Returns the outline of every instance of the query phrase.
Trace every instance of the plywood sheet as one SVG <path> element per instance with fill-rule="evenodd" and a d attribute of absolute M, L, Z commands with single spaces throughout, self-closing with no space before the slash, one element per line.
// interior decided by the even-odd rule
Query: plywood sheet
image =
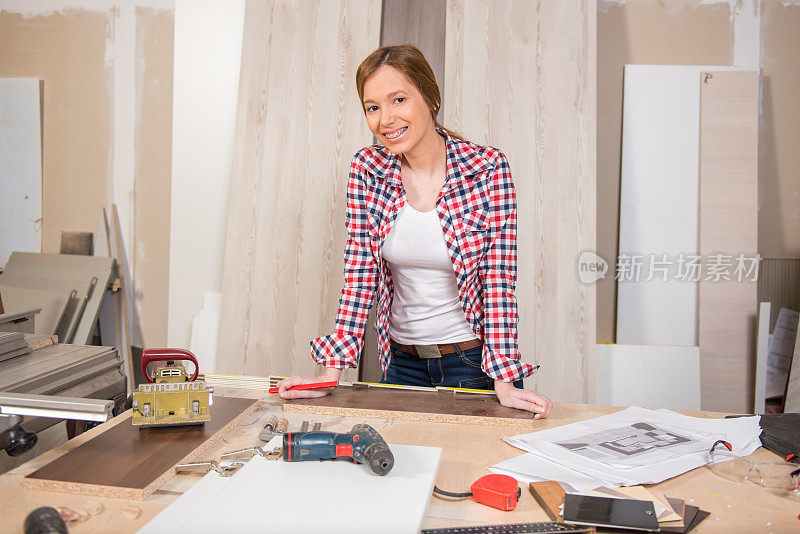
<path fill-rule="evenodd" d="M 796 335 L 794 350 L 787 384 L 787 389 L 784 398 L 784 412 L 800 413 L 800 335 Z M 800 332 L 800 327 L 797 331 Z"/>
<path fill-rule="evenodd" d="M 205 425 L 140 429 L 124 421 L 27 476 L 23 483 L 24 488 L 61 492 L 85 494 L 119 498 L 143 499 L 174 476 L 174 466 L 178 463 L 201 459 L 202 454 L 222 438 L 226 430 L 235 425 L 255 409 L 259 404 L 252 399 L 215 397 L 211 421 Z M 130 411 L 125 417 L 130 419 Z"/>
<path fill-rule="evenodd" d="M 42 239 L 41 229 L 42 213 L 42 164 L 40 86 L 39 78 L 0 78 L 0 178 L 0 229 L 0 266 L 4 266 L 13 251 L 40 252 Z"/>
<path fill-rule="evenodd" d="M 69 294 L 64 292 L 41 290 L 4 285 L 0 285 L 0 295 L 2 295 L 4 306 L 6 313 L 15 313 L 40 308 L 41 311 L 36 318 L 35 327 L 35 334 L 53 334 L 59 321 L 64 313 Z"/>
<path fill-rule="evenodd" d="M 372 417 L 433 422 L 462 423 L 498 425 L 516 425 L 522 420 L 534 420 L 534 413 L 502 406 L 494 395 L 455 393 L 451 391 L 434 391 L 403 390 L 384 388 L 362 388 L 340 387 L 327 396 L 318 398 L 285 400 L 283 411 L 358 417 Z"/>
<path fill-rule="evenodd" d="M 518 279 L 516 294 L 519 304 L 519 340 L 522 360 L 543 365 L 537 374 L 526 382 L 526 388 L 534 388 L 556 400 L 566 402 L 591 402 L 594 398 L 595 286 L 579 282 L 576 263 L 582 251 L 595 249 L 596 201 L 595 129 L 596 113 L 596 2 L 592 0 L 573 2 L 540 2 L 535 5 L 523 0 L 505 2 L 456 0 L 447 2 L 444 98 L 446 105 L 443 124 L 463 134 L 468 140 L 500 148 L 509 158 L 518 204 Z"/>
<path fill-rule="evenodd" d="M 352 83 L 356 67 L 378 44 L 381 4 L 379 0 L 321 1 L 249 0 L 246 6 L 239 98 L 226 243 L 218 353 L 219 368 L 212 371 L 265 376 L 269 373 L 285 375 L 317 373 L 309 352 L 309 341 L 332 331 L 343 280 L 343 254 L 346 238 L 344 223 L 348 170 L 353 154 L 372 140 Z"/>
<path fill-rule="evenodd" d="M 753 410 L 756 312 L 757 308 L 757 283 L 746 272 L 736 277 L 737 257 L 753 258 L 757 252 L 758 216 L 758 111 L 759 79 L 757 71 L 726 72 L 709 70 L 701 73 L 700 88 L 700 222 L 699 245 L 704 264 L 704 273 L 699 285 L 699 326 L 698 337 L 701 359 L 702 409 L 707 410 L 749 413 Z M 728 257 L 732 264 L 729 269 L 730 280 L 709 278 L 709 270 L 717 256 Z"/>
<path fill-rule="evenodd" d="M 700 360 L 698 347 L 608 344 L 598 344 L 596 348 L 597 360 L 597 403 L 603 405 L 626 406 L 639 406 L 654 409 L 664 408 L 686 410 L 700 410 Z"/>
<path fill-rule="evenodd" d="M 112 275 L 112 269 L 114 262 L 113 258 L 50 254 L 13 253 L 3 273 L 16 277 L 29 277 L 56 280 L 67 280 L 77 282 L 85 286 L 89 284 L 91 293 L 88 299 L 79 324 L 76 329 L 73 341 L 78 344 L 87 344 L 91 343 L 101 304 L 105 296 L 105 290 L 108 286 Z"/>

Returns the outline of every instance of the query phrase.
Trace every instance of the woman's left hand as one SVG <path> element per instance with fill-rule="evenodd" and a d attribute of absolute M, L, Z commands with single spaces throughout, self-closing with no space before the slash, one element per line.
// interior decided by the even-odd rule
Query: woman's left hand
<path fill-rule="evenodd" d="M 504 406 L 533 412 L 536 414 L 533 418 L 547 418 L 553 405 L 552 401 L 546 397 L 534 391 L 516 388 L 513 383 L 495 380 L 495 391 L 499 401 Z"/>

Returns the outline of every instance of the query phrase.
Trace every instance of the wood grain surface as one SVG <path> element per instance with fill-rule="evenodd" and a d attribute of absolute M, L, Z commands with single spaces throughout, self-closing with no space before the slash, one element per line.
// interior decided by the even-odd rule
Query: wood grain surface
<path fill-rule="evenodd" d="M 549 418 L 542 420 L 517 420 L 517 426 L 503 427 L 488 425 L 439 423 L 375 418 L 296 414 L 282 411 L 282 402 L 273 395 L 251 391 L 247 395 L 263 397 L 262 408 L 246 418 L 222 440 L 205 452 L 204 457 L 218 458 L 221 453 L 260 444 L 258 435 L 269 415 L 288 418 L 290 431 L 298 429 L 304 419 L 321 423 L 322 429 L 337 432 L 347 432 L 357 423 L 369 423 L 390 443 L 442 447 L 443 453 L 436 485 L 444 489 L 468 488 L 475 480 L 487 474 L 486 467 L 518 455 L 522 452 L 502 440 L 504 436 L 550 428 L 615 412 L 622 408 L 556 403 Z M 116 418 L 0 477 L 0 515 L 8 532 L 21 532 L 25 515 L 38 506 L 67 506 L 81 511 L 102 502 L 105 512 L 77 525 L 74 530 L 87 534 L 113 532 L 135 532 L 200 479 L 197 474 L 181 474 L 174 477 L 143 501 L 111 499 L 103 497 L 41 491 L 24 491 L 21 483 L 24 476 L 83 443 L 112 429 L 122 419 L 121 424 L 130 424 L 125 418 Z M 707 466 L 646 488 L 656 495 L 678 498 L 709 511 L 713 515 L 698 528 L 698 533 L 765 532 L 791 532 L 797 527 L 797 500 L 786 494 L 769 491 L 753 483 L 741 484 L 719 477 Z M 431 495 L 423 528 L 456 527 L 549 520 L 546 513 L 525 490 L 516 509 L 510 512 L 498 510 L 467 499 L 455 500 Z M 777 461 L 778 456 L 762 448 L 748 458 L 752 462 Z M 135 505 L 141 512 L 137 518 L 125 518 L 120 507 Z M 688 415 L 712 418 L 723 417 L 718 413 L 684 412 Z M 245 395 L 242 391 L 220 389 L 218 393 L 226 395 Z M 382 525 L 364 525 L 363 530 L 381 531 Z M 313 504 L 306 504 L 298 510 L 313 510 Z"/>
<path fill-rule="evenodd" d="M 203 452 L 220 440 L 225 430 L 255 410 L 258 404 L 254 399 L 221 397 L 215 397 L 211 420 L 204 425 L 140 429 L 124 421 L 26 476 L 23 484 L 25 488 L 133 499 L 143 499 L 174 475 L 174 466 L 179 463 L 199 459 Z"/>
<path fill-rule="evenodd" d="M 378 45 L 381 7 L 380 0 L 249 0 L 246 4 L 239 94 L 223 280 L 217 368 L 206 371 L 256 375 L 317 374 L 310 352 L 309 341 L 332 332 L 343 282 L 343 253 L 347 234 L 344 225 L 348 173 L 353 154 L 373 141 L 354 87 L 356 66 Z M 354 370 L 343 374 L 343 380 L 355 380 Z"/>
<path fill-rule="evenodd" d="M 718 71 L 701 73 L 700 86 L 700 216 L 699 250 L 703 263 L 703 271 L 698 290 L 698 340 L 701 358 L 701 407 L 706 410 L 753 413 L 756 340 L 757 282 L 745 273 L 740 279 L 736 275 L 737 257 L 754 258 L 757 252 L 758 218 L 758 111 L 759 80 L 758 72 L 754 71 Z M 709 268 L 715 257 L 726 257 L 729 264 L 729 279 L 712 277 Z"/>
<path fill-rule="evenodd" d="M 319 398 L 286 400 L 284 406 L 285 411 L 317 414 L 342 415 L 353 417 L 381 417 L 404 420 L 450 423 L 464 423 L 498 425 L 518 424 L 520 420 L 534 420 L 533 413 L 502 406 L 494 395 L 459 393 L 451 391 L 441 391 L 396 390 L 384 388 L 337 388 L 329 395 Z"/>
<path fill-rule="evenodd" d="M 516 293 L 519 303 L 519 338 L 522 360 L 543 365 L 536 375 L 526 381 L 526 388 L 534 388 L 560 402 L 593 402 L 595 393 L 595 285 L 579 282 L 577 260 L 582 251 L 595 249 L 596 157 L 595 137 L 596 103 L 596 2 L 592 0 L 569 2 L 531 2 L 520 0 L 502 2 L 454 0 L 447 3 L 444 99 L 446 103 L 444 125 L 462 133 L 468 140 L 501 148 L 510 161 L 518 202 L 518 281 Z"/>

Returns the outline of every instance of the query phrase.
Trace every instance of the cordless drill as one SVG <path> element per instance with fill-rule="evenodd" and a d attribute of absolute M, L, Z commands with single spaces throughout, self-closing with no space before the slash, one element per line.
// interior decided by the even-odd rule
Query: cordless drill
<path fill-rule="evenodd" d="M 335 460 L 341 458 L 347 458 L 364 465 L 377 475 L 385 475 L 393 468 L 394 460 L 392 453 L 385 441 L 377 431 L 368 424 L 356 424 L 349 433 L 339 433 L 320 431 L 289 433 L 284 434 L 283 441 L 282 456 L 285 461 Z"/>

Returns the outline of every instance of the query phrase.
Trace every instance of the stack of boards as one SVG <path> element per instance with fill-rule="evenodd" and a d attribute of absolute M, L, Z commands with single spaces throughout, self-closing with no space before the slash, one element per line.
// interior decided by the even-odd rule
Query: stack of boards
<path fill-rule="evenodd" d="M 19 356 L 30 353 L 31 349 L 28 344 L 23 334 L 19 332 L 0 332 L 0 361 L 4 361 Z"/>
<path fill-rule="evenodd" d="M 114 260 L 108 257 L 13 252 L 0 277 L 0 288 L 6 315 L 42 308 L 35 322 L 35 334 L 56 334 L 62 343 L 91 344 L 103 300 L 113 272 Z"/>

